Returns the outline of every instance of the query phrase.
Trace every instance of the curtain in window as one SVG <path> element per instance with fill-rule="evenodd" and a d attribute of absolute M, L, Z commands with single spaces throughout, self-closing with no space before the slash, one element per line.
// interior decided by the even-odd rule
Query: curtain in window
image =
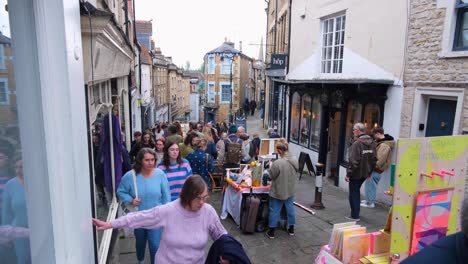
<path fill-rule="evenodd" d="M 299 139 L 299 127 L 300 121 L 299 123 L 300 118 L 301 108 L 301 99 L 298 93 L 296 91 L 293 95 L 292 99 L 291 112 L 291 141 L 296 142 L 298 143 Z"/>
<path fill-rule="evenodd" d="M 318 150 L 319 148 L 320 137 L 321 123 L 321 114 L 322 106 L 320 102 L 320 96 L 318 95 L 316 96 L 315 96 L 312 102 L 311 123 L 310 144 L 311 147 Z"/>
<path fill-rule="evenodd" d="M 380 122 L 380 108 L 377 104 L 373 103 L 370 103 L 365 106 L 364 123 L 364 124 L 369 131 L 370 131 L 375 127 L 379 126 Z"/>
<path fill-rule="evenodd" d="M 309 95 L 304 95 L 302 101 L 301 122 L 300 127 L 301 125 L 300 134 L 300 140 L 299 144 L 308 147 L 309 143 L 310 134 L 311 114 L 311 107 L 312 103 L 311 98 Z"/>

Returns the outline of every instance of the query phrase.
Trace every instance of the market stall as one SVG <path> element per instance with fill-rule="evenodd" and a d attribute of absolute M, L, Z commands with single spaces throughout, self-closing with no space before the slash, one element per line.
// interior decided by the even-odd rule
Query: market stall
<path fill-rule="evenodd" d="M 246 196 L 250 195 L 250 191 L 252 188 L 252 193 L 257 194 L 263 194 L 268 195 L 270 187 L 270 185 L 251 186 L 251 184 L 241 184 L 239 179 L 239 183 L 233 179 L 233 173 L 236 173 L 235 169 L 228 169 L 226 175 L 227 181 L 227 186 L 224 191 L 223 203 L 221 215 L 221 219 L 226 219 L 229 213 L 239 227 L 240 226 L 241 220 L 241 209 L 242 203 Z M 242 172 L 237 173 L 238 177 L 244 177 L 246 178 L 251 177 L 251 169 L 247 169 Z"/>

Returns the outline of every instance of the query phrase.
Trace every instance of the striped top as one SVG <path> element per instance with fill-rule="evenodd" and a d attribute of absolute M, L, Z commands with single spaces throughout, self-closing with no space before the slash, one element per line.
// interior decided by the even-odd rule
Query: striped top
<path fill-rule="evenodd" d="M 186 159 L 182 159 L 182 164 L 174 163 L 170 164 L 169 169 L 162 163 L 158 164 L 157 168 L 163 170 L 166 175 L 168 181 L 171 194 L 171 201 L 176 200 L 179 196 L 186 179 L 190 176 L 193 175 L 191 167 L 189 163 Z"/>

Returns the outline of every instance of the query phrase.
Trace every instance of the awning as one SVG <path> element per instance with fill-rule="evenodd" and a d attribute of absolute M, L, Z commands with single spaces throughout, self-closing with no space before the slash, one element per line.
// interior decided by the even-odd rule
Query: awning
<path fill-rule="evenodd" d="M 272 80 L 279 83 L 286 84 L 312 84 L 310 83 L 319 84 L 372 84 L 376 84 L 393 85 L 394 81 L 393 80 L 383 79 L 379 80 L 373 79 L 322 79 L 300 80 L 286 80 L 275 78 L 272 79 Z"/>
<path fill-rule="evenodd" d="M 285 70 L 286 69 L 269 69 L 265 70 L 265 75 L 271 77 L 284 77 L 286 75 Z"/>

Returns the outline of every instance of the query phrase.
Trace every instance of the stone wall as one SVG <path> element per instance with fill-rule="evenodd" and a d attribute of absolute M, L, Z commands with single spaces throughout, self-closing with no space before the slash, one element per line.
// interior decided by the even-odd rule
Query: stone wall
<path fill-rule="evenodd" d="M 412 119 L 415 88 L 423 86 L 452 87 L 454 83 L 459 87 L 468 88 L 468 86 L 463 85 L 468 83 L 468 57 L 448 58 L 440 58 L 438 54 L 442 51 L 441 45 L 446 8 L 437 8 L 437 1 L 431 0 L 412 0 L 411 7 L 408 36 L 408 44 L 404 78 L 405 86 L 403 106 L 402 105 L 400 137 L 408 137 L 411 132 L 411 123 Z M 468 130 L 468 109 L 463 109 L 461 129 Z M 467 105 L 468 97 L 464 99 L 464 105 Z"/>

